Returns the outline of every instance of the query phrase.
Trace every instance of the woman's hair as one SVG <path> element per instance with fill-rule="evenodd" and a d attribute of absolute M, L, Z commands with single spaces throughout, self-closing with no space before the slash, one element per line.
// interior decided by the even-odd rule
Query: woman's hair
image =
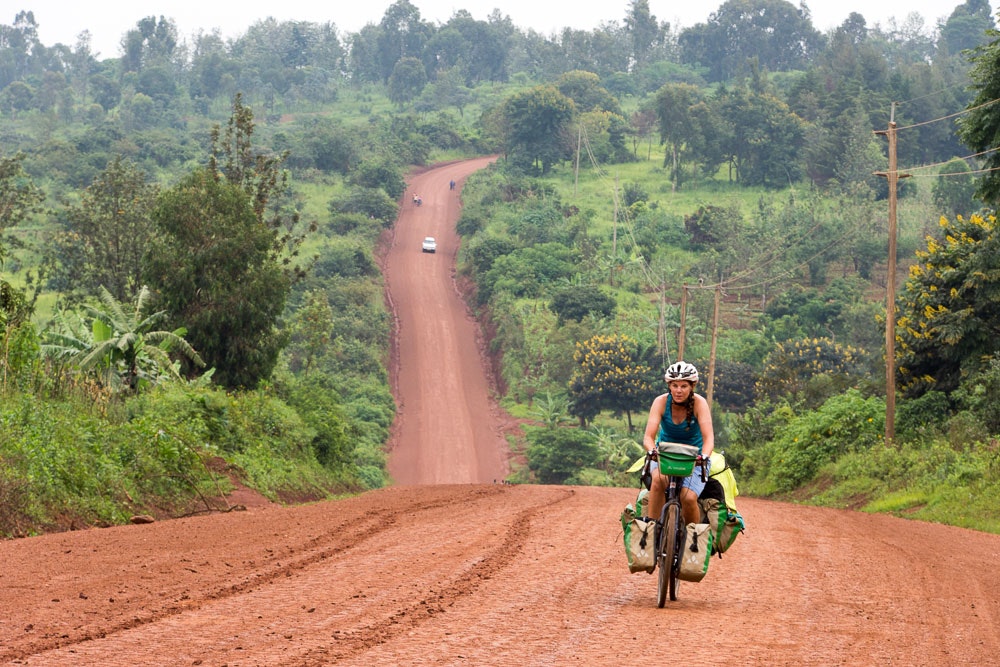
<path fill-rule="evenodd" d="M 686 420 L 687 424 L 686 428 L 690 428 L 692 426 L 694 417 L 694 407 L 695 403 L 693 385 L 692 386 L 692 390 L 683 405 L 686 409 Z M 673 402 L 673 397 L 671 394 L 670 396 L 668 404 Z M 666 410 L 664 413 L 664 418 L 666 418 Z"/>

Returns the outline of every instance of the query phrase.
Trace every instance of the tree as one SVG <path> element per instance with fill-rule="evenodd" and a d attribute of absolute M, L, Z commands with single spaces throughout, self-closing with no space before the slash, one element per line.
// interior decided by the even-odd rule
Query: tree
<path fill-rule="evenodd" d="M 239 187 L 251 197 L 254 212 L 259 222 L 274 233 L 270 259 L 280 262 L 288 276 L 294 282 L 304 277 L 306 270 L 295 263 L 300 247 L 308 233 L 316 230 L 316 223 L 310 223 L 305 230 L 299 228 L 299 215 L 297 210 L 283 210 L 274 204 L 289 188 L 289 174 L 280 168 L 289 156 L 287 152 L 277 155 L 268 155 L 254 151 L 252 137 L 255 127 L 252 110 L 243 104 L 242 95 L 237 94 L 233 101 L 232 114 L 223 133 L 217 125 L 213 128 L 211 136 L 212 145 L 208 169 L 214 179 L 224 178 Z"/>
<path fill-rule="evenodd" d="M 759 185 L 773 188 L 796 182 L 802 175 L 801 161 L 798 157 L 805 138 L 805 123 L 788 108 L 787 104 L 772 95 L 740 87 L 731 92 L 725 92 L 718 97 L 719 115 L 725 124 L 732 128 L 732 134 L 726 138 L 727 142 L 724 150 L 735 170 L 737 181 L 745 185 Z"/>
<path fill-rule="evenodd" d="M 404 57 L 395 63 L 388 82 L 388 95 L 390 100 L 400 106 L 418 97 L 427 83 L 427 74 L 423 64 L 419 59 L 412 57 Z"/>
<path fill-rule="evenodd" d="M 502 82 L 507 80 L 510 40 L 504 27 L 493 22 L 477 21 L 464 10 L 459 9 L 431 41 L 439 35 L 456 31 L 461 38 L 461 42 L 454 40 L 451 45 L 455 58 L 454 65 L 461 70 L 464 76 L 464 82 L 468 85 L 483 81 L 491 81 Z M 445 61 L 439 65 L 447 69 L 452 64 Z M 425 53 L 432 53 L 429 42 Z"/>
<path fill-rule="evenodd" d="M 33 88 L 25 82 L 19 81 L 14 81 L 7 85 L 0 93 L 0 104 L 10 115 L 12 119 L 17 119 L 18 112 L 25 111 L 31 109 L 35 96 L 35 92 Z"/>
<path fill-rule="evenodd" d="M 646 63 L 649 55 L 655 45 L 663 39 L 664 28 L 659 25 L 655 16 L 651 14 L 648 0 L 631 0 L 625 20 L 625 27 L 631 43 L 631 57 L 636 66 L 640 66 Z"/>
<path fill-rule="evenodd" d="M 748 62 L 755 60 L 768 71 L 785 71 L 804 68 L 822 44 L 822 36 L 815 29 L 804 6 L 797 7 L 786 0 L 727 0 L 710 17 L 707 23 L 697 24 L 686 30 L 680 35 L 681 63 L 699 64 L 710 68 L 710 81 L 725 81 L 748 72 Z"/>
<path fill-rule="evenodd" d="M 26 361 L 17 351 L 31 345 L 30 337 L 35 335 L 31 317 L 33 313 L 33 301 L 28 299 L 23 291 L 0 277 L 0 377 L 15 376 Z M 19 153 L 9 158 L 0 157 L 0 268 L 2 268 L 6 254 L 3 238 L 3 231 L 18 224 L 39 210 L 45 196 L 23 169 L 24 154 Z M 6 380 L 0 381 L 0 389 L 5 388 Z"/>
<path fill-rule="evenodd" d="M 528 428 L 528 441 L 527 456 L 529 469 L 533 472 L 540 484 L 563 484 L 586 468 L 594 466 L 599 463 L 600 450 L 594 438 L 590 433 L 576 429 L 553 427 L 544 428 Z"/>
<path fill-rule="evenodd" d="M 996 206 L 1000 199 L 1000 153 L 994 150 L 996 137 L 1000 134 L 1000 110 L 995 102 L 1000 96 L 1000 32 L 992 28 L 988 33 L 990 40 L 988 44 L 976 48 L 971 59 L 973 67 L 970 72 L 971 88 L 976 91 L 975 97 L 967 107 L 968 112 L 958 119 L 958 133 L 964 143 L 976 152 L 983 152 L 983 174 L 979 181 L 976 196 L 989 206 Z"/>
<path fill-rule="evenodd" d="M 401 58 L 410 57 L 419 59 L 423 52 L 425 44 L 433 33 L 433 27 L 421 19 L 420 10 L 407 0 L 398 0 L 387 8 L 379 25 L 379 29 L 375 39 L 377 51 L 376 55 L 379 65 L 382 82 L 388 82 L 396 64 Z"/>
<path fill-rule="evenodd" d="M 560 75 L 556 82 L 557 89 L 574 103 L 576 109 L 582 112 L 597 111 L 607 111 L 621 116 L 622 112 L 619 102 L 601 84 L 600 77 L 596 74 L 586 71 L 574 70 Z"/>
<path fill-rule="evenodd" d="M 575 110 L 573 102 L 551 85 L 543 85 L 515 94 L 506 100 L 503 106 L 503 114 L 505 123 L 507 152 L 513 161 L 521 167 L 544 174 L 556 163 L 572 156 L 572 144 L 569 134 L 569 124 L 573 118 Z"/>
<path fill-rule="evenodd" d="M 174 21 L 163 17 L 148 16 L 137 21 L 136 27 L 130 30 L 122 37 L 121 46 L 123 55 L 120 62 L 123 72 L 141 72 L 145 67 L 169 65 L 179 42 L 177 27 Z"/>
<path fill-rule="evenodd" d="M 681 164 L 688 155 L 687 149 L 693 149 L 696 143 L 696 138 L 699 130 L 697 117 L 694 111 L 695 106 L 702 101 L 701 93 L 696 86 L 683 83 L 665 84 L 657 93 L 655 110 L 659 123 L 660 143 L 667 146 L 664 162 L 670 161 L 673 190 L 676 190 L 680 182 Z"/>
<path fill-rule="evenodd" d="M 160 196 L 152 216 L 160 232 L 147 253 L 145 275 L 174 326 L 187 326 L 189 341 L 215 371 L 214 380 L 226 388 L 254 387 L 270 377 L 285 339 L 277 326 L 290 290 L 290 277 L 282 268 L 273 253 L 276 232 L 260 221 L 253 198 L 239 185 L 218 179 L 211 170 L 197 170 Z"/>
<path fill-rule="evenodd" d="M 7 254 L 4 243 L 4 231 L 18 224 L 40 210 L 40 205 L 45 196 L 23 169 L 24 153 L 19 153 L 10 158 L 0 157 L 0 268 Z M 0 324 L 4 330 L 12 323 L 28 321 L 33 309 L 26 300 L 23 291 L 17 289 L 5 280 L 0 279 Z"/>
<path fill-rule="evenodd" d="M 148 182 L 145 172 L 118 154 L 83 194 L 80 204 L 70 207 L 66 214 L 66 230 L 57 241 L 66 285 L 69 290 L 81 289 L 95 295 L 103 285 L 118 302 L 133 302 L 142 286 L 142 260 L 154 233 L 154 226 L 151 217 L 158 191 L 157 185 Z"/>
<path fill-rule="evenodd" d="M 571 411 L 584 425 L 601 411 L 606 409 L 625 414 L 629 432 L 633 430 L 631 412 L 651 399 L 653 390 L 649 380 L 652 371 L 639 360 L 638 345 L 628 336 L 614 335 L 598 335 L 577 344 L 573 359 L 578 367 L 568 385 L 572 402 Z"/>
<path fill-rule="evenodd" d="M 1000 356 L 1000 313 L 996 307 L 1000 297 L 1000 237 L 995 216 L 972 215 L 968 219 L 958 218 L 951 220 L 941 217 L 941 238 L 928 238 L 926 250 L 917 252 L 918 263 L 910 267 L 910 275 L 898 299 L 896 362 L 901 392 L 908 397 L 917 397 L 934 390 L 949 394 L 959 386 L 963 379 L 982 370 L 989 361 Z"/>
<path fill-rule="evenodd" d="M 588 315 L 607 318 L 612 315 L 617 305 L 613 297 L 608 296 L 601 289 L 594 287 L 573 287 L 560 290 L 553 298 L 550 307 L 558 316 L 560 325 L 570 320 L 579 322 Z"/>
<path fill-rule="evenodd" d="M 23 165 L 25 154 L 19 153 L 11 157 L 0 157 L 0 235 L 6 229 L 15 226 L 40 210 L 40 204 L 44 199 L 44 195 L 24 170 Z M 0 245 L 0 259 L 2 259 L 2 245 Z"/>
<path fill-rule="evenodd" d="M 90 88 L 93 99 L 106 111 L 112 109 L 119 104 L 121 97 L 121 89 L 119 84 L 115 81 L 102 74 L 99 73 L 94 75 L 90 78 Z"/>
<path fill-rule="evenodd" d="M 957 157 L 950 160 L 940 168 L 938 176 L 932 187 L 932 194 L 935 205 L 941 214 L 951 218 L 961 215 L 966 216 L 970 214 L 975 207 L 974 198 L 976 182 L 966 161 Z"/>
<path fill-rule="evenodd" d="M 473 99 L 472 91 L 465 85 L 463 76 L 457 67 L 445 70 L 438 70 L 435 80 L 423 89 L 420 96 L 414 107 L 418 111 L 426 111 L 443 110 L 450 106 L 454 107 L 458 110 L 460 117 L 464 117 L 464 109 Z M 453 121 L 448 124 L 453 126 Z"/>
<path fill-rule="evenodd" d="M 333 327 L 333 312 L 326 294 L 318 291 L 310 291 L 305 294 L 303 305 L 296 311 L 290 326 L 290 335 L 288 353 L 290 367 L 295 371 L 307 374 L 315 368 L 316 360 L 330 350 Z"/>
<path fill-rule="evenodd" d="M 350 189 L 343 197 L 332 200 L 327 207 L 333 214 L 346 213 L 362 214 L 367 218 L 377 220 L 381 226 L 387 229 L 391 227 L 398 216 L 399 210 L 398 199 L 392 197 L 382 188 L 358 186 Z"/>
<path fill-rule="evenodd" d="M 397 199 L 403 195 L 406 186 L 404 177 L 399 164 L 387 157 L 378 157 L 363 161 L 352 174 L 350 179 L 353 184 L 364 188 L 381 189 L 393 199 Z"/>
<path fill-rule="evenodd" d="M 829 338 L 822 337 L 775 343 L 774 349 L 765 361 L 765 367 L 757 382 L 757 394 L 773 399 L 784 396 L 792 396 L 805 401 L 812 407 L 816 407 L 832 394 L 841 391 L 862 378 L 867 370 L 867 365 L 857 363 L 860 357 L 858 350 L 840 345 Z"/>
<path fill-rule="evenodd" d="M 940 46 L 949 54 L 959 54 L 966 50 L 974 49 L 984 43 L 987 33 L 997 26 L 992 17 L 992 9 L 988 0 L 968 0 L 955 7 L 948 19 L 940 28 Z"/>

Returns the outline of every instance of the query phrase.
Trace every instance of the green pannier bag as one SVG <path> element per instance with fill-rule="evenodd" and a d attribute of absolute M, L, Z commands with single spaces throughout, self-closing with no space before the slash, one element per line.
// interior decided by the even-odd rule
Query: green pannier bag
<path fill-rule="evenodd" d="M 686 525 L 686 534 L 679 567 L 678 576 L 681 580 L 697 582 L 702 580 L 707 573 L 708 568 L 713 551 L 713 533 L 709 524 L 705 523 L 692 523 Z"/>
<path fill-rule="evenodd" d="M 647 520 L 637 517 L 633 506 L 629 503 L 621 514 L 620 519 L 624 533 L 624 542 L 630 573 L 644 572 L 651 573 L 655 567 L 655 521 Z"/>
<path fill-rule="evenodd" d="M 725 503 L 728 510 L 732 512 L 737 512 L 736 508 L 735 499 L 739 494 L 734 474 L 728 465 L 723 453 L 714 450 L 710 456 L 710 478 L 717 480 L 723 488 L 725 496 Z"/>
<path fill-rule="evenodd" d="M 687 477 L 693 473 L 696 458 L 699 453 L 698 447 L 679 443 L 659 442 L 658 447 L 658 455 L 660 471 L 662 475 Z"/>
<path fill-rule="evenodd" d="M 720 502 L 716 497 L 704 497 L 698 500 L 706 515 L 713 535 L 713 553 L 722 554 L 730 548 L 739 534 L 745 530 L 745 521 L 738 512 L 729 510 L 724 502 Z"/>
<path fill-rule="evenodd" d="M 639 491 L 635 504 L 635 514 L 637 518 L 648 518 L 649 491 L 644 488 Z"/>

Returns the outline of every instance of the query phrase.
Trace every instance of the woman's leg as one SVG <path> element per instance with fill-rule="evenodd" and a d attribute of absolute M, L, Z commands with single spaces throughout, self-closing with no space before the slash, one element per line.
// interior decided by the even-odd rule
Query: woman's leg
<path fill-rule="evenodd" d="M 680 490 L 680 498 L 682 509 L 682 513 L 685 523 L 697 523 L 701 522 L 701 511 L 697 501 L 698 497 L 691 489 L 685 487 Z"/>
<path fill-rule="evenodd" d="M 660 474 L 654 465 L 652 472 L 652 479 L 650 489 L 648 496 L 649 500 L 648 505 L 649 516 L 655 519 L 659 519 L 665 500 L 665 494 L 667 481 L 667 477 Z"/>

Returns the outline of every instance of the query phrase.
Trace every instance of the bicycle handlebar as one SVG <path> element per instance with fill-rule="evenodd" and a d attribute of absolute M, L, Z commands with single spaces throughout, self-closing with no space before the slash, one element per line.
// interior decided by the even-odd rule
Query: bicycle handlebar
<path fill-rule="evenodd" d="M 701 482 L 708 482 L 708 467 L 705 463 L 709 462 L 709 458 L 698 455 L 695 461 L 695 465 L 701 467 Z M 642 473 L 644 475 L 648 472 L 652 462 L 658 461 L 658 452 L 655 448 L 652 450 L 646 450 L 646 461 Z"/>

